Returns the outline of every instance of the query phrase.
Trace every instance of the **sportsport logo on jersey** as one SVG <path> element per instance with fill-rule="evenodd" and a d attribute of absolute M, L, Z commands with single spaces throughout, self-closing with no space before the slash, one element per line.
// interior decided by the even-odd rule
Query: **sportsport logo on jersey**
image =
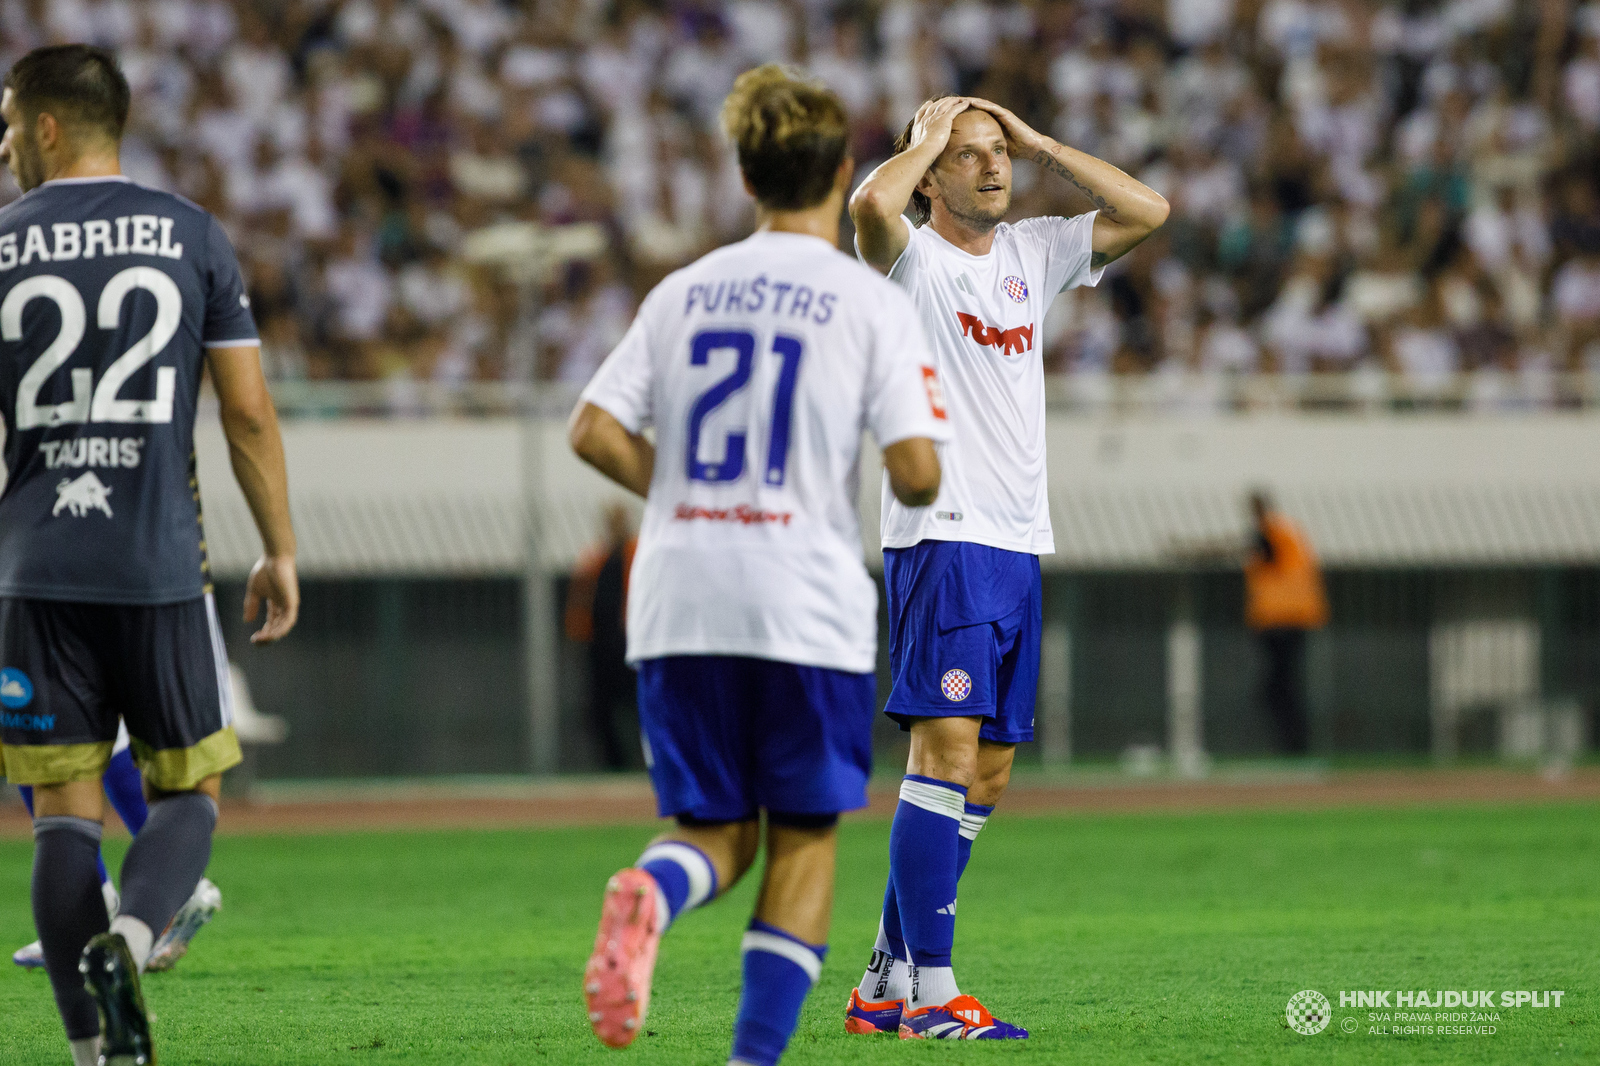
<path fill-rule="evenodd" d="M 108 500 L 113 489 L 99 480 L 93 471 L 88 471 L 74 479 L 64 479 L 57 484 L 58 498 L 52 510 L 52 516 L 58 516 L 64 508 L 75 518 L 85 517 L 90 510 L 100 510 L 108 519 L 114 516 Z"/>
<path fill-rule="evenodd" d="M 956 312 L 964 336 L 969 336 L 980 345 L 997 348 L 1005 355 L 1017 354 L 1033 350 L 1034 326 L 1030 324 L 1005 330 L 988 326 L 980 319 L 967 313 Z"/>
<path fill-rule="evenodd" d="M 941 690 L 948 700 L 955 702 L 961 702 L 970 695 L 972 688 L 971 678 L 966 672 L 960 669 L 951 669 L 944 674 L 941 680 Z"/>
<path fill-rule="evenodd" d="M 1022 303 L 1028 299 L 1028 289 L 1023 279 L 1014 275 L 1003 278 L 1002 288 L 1005 293 L 1013 302 Z"/>

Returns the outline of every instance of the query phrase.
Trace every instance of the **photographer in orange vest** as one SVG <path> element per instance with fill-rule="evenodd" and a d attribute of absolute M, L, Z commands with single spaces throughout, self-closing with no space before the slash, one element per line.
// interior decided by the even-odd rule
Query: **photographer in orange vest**
<path fill-rule="evenodd" d="M 1303 530 L 1274 509 L 1266 492 L 1253 492 L 1249 502 L 1256 537 L 1245 561 L 1246 622 L 1258 635 L 1264 658 L 1262 701 L 1277 729 L 1282 752 L 1301 755 L 1309 751 L 1309 728 L 1304 695 L 1304 669 L 1307 632 L 1327 625 L 1329 610 L 1320 569 L 1313 549 Z"/>

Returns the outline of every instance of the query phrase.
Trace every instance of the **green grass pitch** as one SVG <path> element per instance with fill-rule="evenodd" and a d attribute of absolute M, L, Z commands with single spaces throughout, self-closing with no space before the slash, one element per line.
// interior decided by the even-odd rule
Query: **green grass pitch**
<path fill-rule="evenodd" d="M 868 957 L 884 877 L 887 823 L 855 821 L 844 826 L 833 950 L 785 1062 L 803 1064 L 998 1061 L 1021 1063 L 1517 1063 L 1599 1059 L 1600 808 L 1572 805 L 1322 812 L 995 818 L 983 834 L 962 888 L 956 959 L 963 987 L 1035 1034 L 1026 1044 L 934 1045 L 844 1035 L 841 1006 Z M 623 1053 L 602 1048 L 588 1030 L 578 991 L 604 877 L 637 855 L 649 827 L 533 831 L 397 833 L 219 839 L 210 873 L 224 888 L 226 909 L 175 972 L 146 980 L 162 1064 L 329 1064 L 724 1063 L 739 982 L 737 948 L 756 880 L 675 927 L 662 947 L 648 1034 Z M 1339 989 L 1481 989 L 1565 990 L 1560 1009 L 1503 1009 L 1493 1037 L 1370 1035 L 1364 1011 L 1337 1008 Z M 0 1061 L 18 1066 L 68 1061 L 45 978 L 7 968 L 0 976 Z M 30 845 L 0 844 L 0 943 L 9 948 L 33 938 L 27 902 Z M 1333 1025 L 1317 1036 L 1299 1036 L 1283 1022 L 1289 995 L 1309 987 L 1334 999 Z M 1360 1020 L 1357 1034 L 1342 1032 L 1344 1018 Z"/>

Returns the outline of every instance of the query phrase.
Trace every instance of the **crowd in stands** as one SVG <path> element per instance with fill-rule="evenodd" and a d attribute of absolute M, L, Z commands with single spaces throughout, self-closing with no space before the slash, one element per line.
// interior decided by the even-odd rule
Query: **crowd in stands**
<path fill-rule="evenodd" d="M 1131 387 L 1149 402 L 1197 411 L 1290 402 L 1512 408 L 1573 402 L 1572 372 L 1600 372 L 1600 5 L 1554 0 L 405 0 L 0 0 L 0 64 L 43 42 L 88 41 L 116 49 L 135 93 L 123 167 L 137 181 L 183 193 L 223 219 L 244 263 L 273 378 L 422 382 L 586 380 L 629 323 L 638 298 L 670 270 L 749 231 L 754 216 L 715 118 L 738 71 L 772 59 L 801 64 L 838 91 L 853 115 L 853 151 L 864 176 L 924 98 L 953 92 L 993 98 L 1059 139 L 1115 163 L 1166 195 L 1174 208 L 1165 230 L 1110 270 L 1101 285 L 1060 298 L 1044 326 L 1046 363 L 1061 389 L 1085 402 L 1110 402 Z M 603 226 L 605 253 L 556 265 L 532 280 L 462 256 L 468 234 L 503 221 Z M 1015 213 L 1076 213 L 1090 206 L 1062 182 L 1017 163 Z"/>

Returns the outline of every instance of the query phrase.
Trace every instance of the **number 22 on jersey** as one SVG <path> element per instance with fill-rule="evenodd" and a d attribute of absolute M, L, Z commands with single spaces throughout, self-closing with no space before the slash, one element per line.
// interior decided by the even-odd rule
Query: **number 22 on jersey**
<path fill-rule="evenodd" d="M 738 479 L 744 473 L 747 428 L 728 432 L 723 459 L 718 462 L 702 462 L 698 456 L 703 423 L 710 414 L 749 384 L 753 369 L 757 339 L 751 332 L 742 330 L 706 330 L 693 336 L 689 358 L 692 366 L 706 366 L 713 351 L 733 350 L 738 358 L 734 370 L 703 392 L 692 406 L 689 418 L 687 448 L 687 475 L 689 480 L 725 483 Z M 780 334 L 772 339 L 772 353 L 782 360 L 774 391 L 769 443 L 763 479 L 768 486 L 780 487 L 784 484 L 791 432 L 793 402 L 804 345 L 800 339 Z"/>
<path fill-rule="evenodd" d="M 19 384 L 14 424 L 17 431 L 75 423 L 171 423 L 176 385 L 176 369 L 162 366 L 156 370 L 156 397 L 152 400 L 119 400 L 118 393 L 133 374 L 156 357 L 175 336 L 182 317 L 182 296 L 175 282 L 160 270 L 139 265 L 124 270 L 110 278 L 99 297 L 96 323 L 101 330 L 117 328 L 125 298 L 137 288 L 149 292 L 156 298 L 157 314 L 151 330 L 108 366 L 97 387 L 92 385 L 93 370 L 81 368 L 71 370 L 72 400 L 62 404 L 38 404 L 38 393 L 48 378 L 68 361 L 85 335 L 87 316 L 83 297 L 72 283 L 56 275 L 35 275 L 16 284 L 0 304 L 0 337 L 11 343 L 23 339 L 22 311 L 33 298 L 47 298 L 57 305 L 61 321 L 57 335 L 24 373 Z"/>

